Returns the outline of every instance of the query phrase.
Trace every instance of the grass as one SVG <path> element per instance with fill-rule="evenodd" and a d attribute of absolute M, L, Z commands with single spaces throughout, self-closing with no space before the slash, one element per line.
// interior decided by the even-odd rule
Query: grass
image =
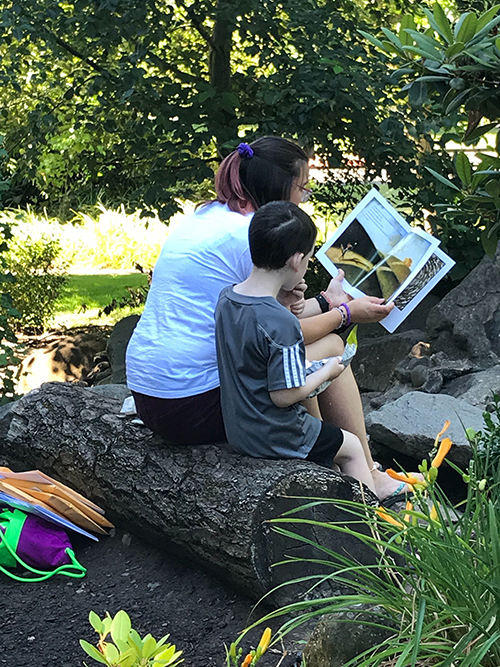
<path fill-rule="evenodd" d="M 108 315 L 98 316 L 99 311 L 111 303 L 113 299 L 119 300 L 127 295 L 127 287 L 134 288 L 147 285 L 147 275 L 139 273 L 129 273 L 125 274 L 109 274 L 69 275 L 67 284 L 62 295 L 57 302 L 54 320 L 54 325 L 68 327 L 85 326 L 89 324 L 106 325 L 111 325 L 130 314 L 141 313 L 142 307 L 131 308 L 131 307 L 118 308 Z"/>

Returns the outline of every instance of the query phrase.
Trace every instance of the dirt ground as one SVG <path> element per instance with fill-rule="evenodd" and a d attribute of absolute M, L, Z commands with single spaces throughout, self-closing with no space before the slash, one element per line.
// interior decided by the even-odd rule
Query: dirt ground
<path fill-rule="evenodd" d="M 115 534 L 96 543 L 81 537 L 72 540 L 77 557 L 88 570 L 85 579 L 75 579 L 59 576 L 42 583 L 18 583 L 1 574 L 0 619 L 0 667 L 80 667 L 85 663 L 88 667 L 99 664 L 85 655 L 79 644 L 80 637 L 94 643 L 97 635 L 88 623 L 89 610 L 93 610 L 102 617 L 107 610 L 112 614 L 123 608 L 129 613 L 133 626 L 142 636 L 149 632 L 157 639 L 169 632 L 171 642 L 184 651 L 184 667 L 223 667 L 225 663 L 225 644 L 229 645 L 248 624 L 253 602 L 207 574 L 169 556 L 121 530 L 116 530 Z M 288 654 L 283 657 L 283 650 L 269 652 L 259 664 L 266 667 L 300 667 L 300 642 L 288 646 Z M 251 633 L 243 645 L 245 652 L 257 643 L 262 630 Z"/>

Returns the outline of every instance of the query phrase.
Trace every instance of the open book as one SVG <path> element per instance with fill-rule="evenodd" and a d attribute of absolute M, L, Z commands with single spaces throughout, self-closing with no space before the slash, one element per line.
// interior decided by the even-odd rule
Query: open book
<path fill-rule="evenodd" d="M 422 230 L 410 226 L 377 190 L 373 188 L 360 202 L 318 252 L 316 257 L 334 277 L 340 268 L 345 271 L 344 291 L 355 299 L 366 295 L 384 298 L 387 303 L 394 302 L 396 306 L 381 323 L 391 334 L 452 267 L 456 263 L 439 248 L 439 240 Z"/>

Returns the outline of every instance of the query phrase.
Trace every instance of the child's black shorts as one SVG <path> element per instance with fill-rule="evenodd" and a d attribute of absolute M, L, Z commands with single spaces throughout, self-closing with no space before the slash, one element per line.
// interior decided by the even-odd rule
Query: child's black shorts
<path fill-rule="evenodd" d="M 344 435 L 341 429 L 328 423 L 322 422 L 321 430 L 316 441 L 306 459 L 314 462 L 320 465 L 331 469 L 333 467 L 334 459 L 343 443 Z"/>

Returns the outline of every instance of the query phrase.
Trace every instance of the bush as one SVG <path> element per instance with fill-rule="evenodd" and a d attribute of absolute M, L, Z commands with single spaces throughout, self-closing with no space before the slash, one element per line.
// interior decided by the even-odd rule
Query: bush
<path fill-rule="evenodd" d="M 468 472 L 462 476 L 467 485 L 467 498 L 456 510 L 437 484 L 438 468 L 453 443 L 445 437 L 430 464 L 425 459 L 420 467 L 425 481 L 390 471 L 390 475 L 414 486 L 414 499 L 401 514 L 383 508 L 333 499 L 315 499 L 315 503 L 333 503 L 350 512 L 352 520 L 341 525 L 321 523 L 322 527 L 356 537 L 374 551 L 374 565 L 362 565 L 351 556 L 330 551 L 316 544 L 323 554 L 321 562 L 331 564 L 331 574 L 310 576 L 311 589 L 304 600 L 272 613 L 259 622 L 267 622 L 274 617 L 295 612 L 294 616 L 282 626 L 281 633 L 287 632 L 303 622 L 328 613 L 341 613 L 344 621 L 376 626 L 387 631 L 387 639 L 346 663 L 345 667 L 414 667 L 428 665 L 444 667 L 497 667 L 500 663 L 500 623 L 498 613 L 498 601 L 500 597 L 500 473 L 497 465 L 490 469 L 489 480 L 482 476 L 485 470 L 485 453 L 472 446 L 473 457 Z M 294 529 L 293 525 L 310 522 L 300 518 L 300 508 L 272 522 L 275 530 L 299 543 L 303 538 Z M 353 591 L 345 595 L 313 600 L 314 588 L 324 576 Z M 482 449 L 492 443 L 492 438 L 488 434 L 481 439 Z"/>
<path fill-rule="evenodd" d="M 56 302 L 66 281 L 64 274 L 64 268 L 58 261 L 61 250 L 59 241 L 45 237 L 35 240 L 27 240 L 16 239 L 11 242 L 8 251 L 5 255 L 5 266 L 14 277 L 14 281 L 10 286 L 10 292 L 14 306 L 21 316 L 12 322 L 13 327 L 19 329 L 31 329 L 37 332 L 43 331 L 54 312 Z"/>

